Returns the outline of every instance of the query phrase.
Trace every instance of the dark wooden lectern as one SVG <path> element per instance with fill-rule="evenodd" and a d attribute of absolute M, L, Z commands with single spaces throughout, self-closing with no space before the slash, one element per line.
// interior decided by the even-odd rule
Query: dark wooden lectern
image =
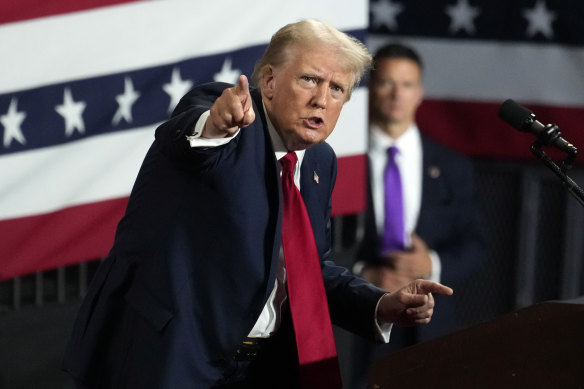
<path fill-rule="evenodd" d="M 584 298 L 570 301 L 544 302 L 525 308 L 473 327 L 399 351 L 380 360 L 371 371 L 369 388 L 383 389 L 402 388 L 550 388 L 555 389 L 584 388 Z"/>

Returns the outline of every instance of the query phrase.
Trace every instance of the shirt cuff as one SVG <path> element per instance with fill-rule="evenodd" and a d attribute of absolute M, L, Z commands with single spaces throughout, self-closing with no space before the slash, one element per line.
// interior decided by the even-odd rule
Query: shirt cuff
<path fill-rule="evenodd" d="M 386 295 L 385 294 L 380 297 L 377 303 L 375 310 L 375 335 L 376 339 L 384 343 L 389 343 L 390 335 L 393 323 L 390 322 L 380 323 L 377 317 L 378 308 L 382 298 Z"/>
<path fill-rule="evenodd" d="M 354 275 L 361 276 L 362 273 L 366 265 L 365 261 L 356 261 L 351 270 Z"/>
<path fill-rule="evenodd" d="M 432 264 L 432 271 L 430 275 L 425 279 L 432 281 L 440 283 L 441 273 L 441 262 L 438 253 L 433 250 L 430 250 L 430 257 Z"/>
<path fill-rule="evenodd" d="M 229 137 L 212 139 L 202 137 L 204 126 L 207 120 L 210 115 L 210 111 L 208 110 L 201 114 L 195 125 L 194 129 L 191 135 L 187 135 L 186 138 L 189 143 L 191 148 L 200 147 L 215 147 L 223 145 L 231 141 L 239 132 L 239 130 Z"/>

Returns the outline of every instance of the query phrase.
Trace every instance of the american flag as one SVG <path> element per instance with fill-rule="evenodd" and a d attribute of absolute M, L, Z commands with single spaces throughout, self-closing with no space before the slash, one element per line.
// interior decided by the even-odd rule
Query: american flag
<path fill-rule="evenodd" d="M 371 0 L 368 44 L 372 52 L 387 41 L 397 41 L 412 45 L 419 51 L 425 63 L 424 83 L 425 87 L 425 101 L 418 112 L 418 121 L 422 130 L 430 136 L 467 154 L 480 158 L 530 161 L 535 160 L 528 148 L 534 140 L 531 135 L 518 132 L 498 118 L 498 109 L 504 100 L 511 98 L 534 112 L 539 122 L 558 124 L 563 137 L 579 148 L 584 147 L 584 40 L 584 3 L 576 0 L 438 0 L 431 1 L 412 0 Z M 565 156 L 543 148 L 553 159 L 561 159 Z"/>
<path fill-rule="evenodd" d="M 251 4 L 235 0 L 216 1 L 169 0 L 165 1 L 25 0 L 0 3 L 0 280 L 106 256 L 112 243 L 116 225 L 123 214 L 130 191 L 142 160 L 152 141 L 155 128 L 168 117 L 182 95 L 195 85 L 210 81 L 235 82 L 240 74 L 251 75 L 253 67 L 273 33 L 285 24 L 305 18 L 320 19 L 363 40 L 368 26 L 368 4 L 366 0 L 348 1 L 342 7 L 337 0 L 279 2 L 259 0 Z M 339 176 L 333 199 L 334 212 L 338 214 L 360 212 L 364 206 L 364 173 L 366 141 L 366 91 L 359 87 L 344 110 L 334 133 L 329 139 L 339 157 Z"/>

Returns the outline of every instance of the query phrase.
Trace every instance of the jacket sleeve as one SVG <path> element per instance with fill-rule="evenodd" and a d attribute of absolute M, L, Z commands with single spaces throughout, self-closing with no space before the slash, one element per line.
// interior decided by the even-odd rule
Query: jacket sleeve
<path fill-rule="evenodd" d="M 174 163 L 188 170 L 205 170 L 211 168 L 225 152 L 229 152 L 233 145 L 227 144 L 211 148 L 192 148 L 186 137 L 191 135 L 200 116 L 209 109 L 224 90 L 233 85 L 222 83 L 209 83 L 195 88 L 183 97 L 173 112 L 171 118 L 157 128 L 155 135 L 155 141 L 163 155 Z"/>

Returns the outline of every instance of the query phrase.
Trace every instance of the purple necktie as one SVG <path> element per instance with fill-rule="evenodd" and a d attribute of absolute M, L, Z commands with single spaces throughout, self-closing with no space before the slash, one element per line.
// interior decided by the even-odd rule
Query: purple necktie
<path fill-rule="evenodd" d="M 395 156 L 400 152 L 394 145 L 388 149 L 388 162 L 386 168 L 384 179 L 385 183 L 385 195 L 384 199 L 385 209 L 385 218 L 384 231 L 382 243 L 382 253 L 389 251 L 400 250 L 404 250 L 404 220 L 403 209 L 402 188 L 400 172 L 395 160 Z"/>

